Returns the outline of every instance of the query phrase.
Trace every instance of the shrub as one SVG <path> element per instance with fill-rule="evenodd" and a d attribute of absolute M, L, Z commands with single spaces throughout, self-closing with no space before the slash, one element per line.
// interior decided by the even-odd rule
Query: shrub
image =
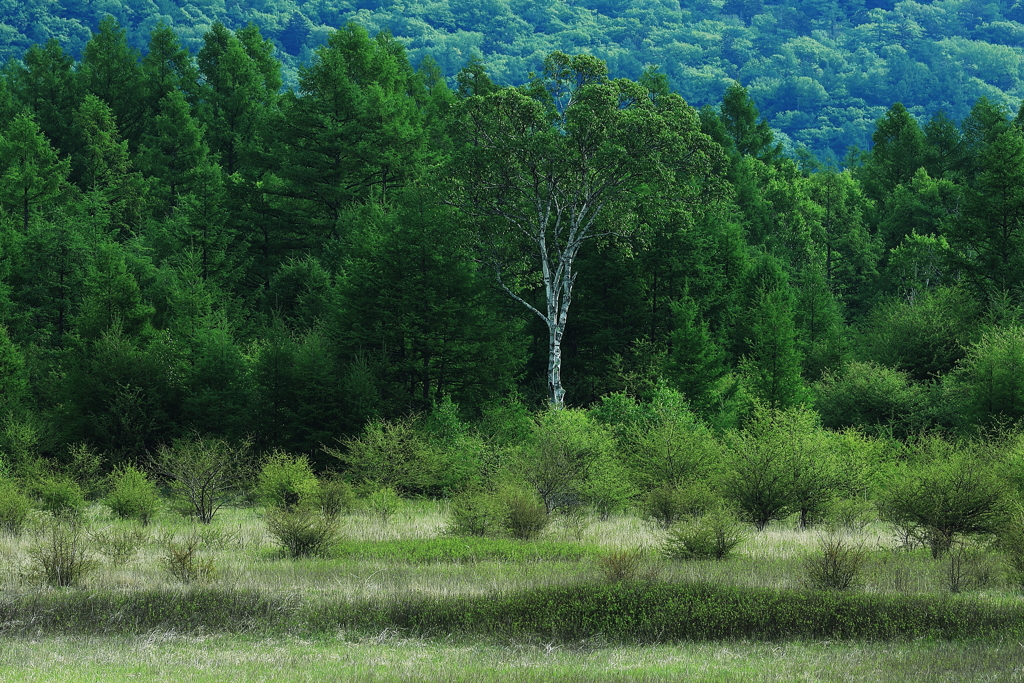
<path fill-rule="evenodd" d="M 845 590 L 851 587 L 857 579 L 867 556 L 866 550 L 860 545 L 852 543 L 840 535 L 832 534 L 820 537 L 818 551 L 805 558 L 804 567 L 807 584 L 813 588 L 825 590 Z"/>
<path fill-rule="evenodd" d="M 879 507 L 883 518 L 896 525 L 912 530 L 916 527 L 929 545 L 934 558 L 942 556 L 958 538 L 963 536 L 994 534 L 1004 527 L 1006 516 L 1006 490 L 1004 482 L 984 463 L 963 453 L 955 453 L 947 458 L 943 458 L 909 469 L 896 479 L 882 497 Z"/>
<path fill-rule="evenodd" d="M 50 585 L 61 587 L 76 585 L 95 568 L 96 562 L 89 549 L 84 535 L 80 533 L 80 529 L 66 519 L 55 519 L 47 526 L 40 541 L 29 549 L 29 555 L 41 577 Z"/>
<path fill-rule="evenodd" d="M 149 536 L 142 528 L 132 525 L 118 525 L 91 532 L 90 536 L 97 551 L 116 564 L 123 564 L 133 559 L 141 547 L 149 540 Z"/>
<path fill-rule="evenodd" d="M 1004 554 L 1008 562 L 1011 582 L 1019 587 L 1024 588 L 1024 507 L 1017 506 L 1008 517 L 1006 524 L 1000 529 L 998 540 L 998 547 Z"/>
<path fill-rule="evenodd" d="M 339 476 L 333 475 L 320 480 L 319 484 L 320 500 L 320 508 L 325 515 L 335 517 L 349 513 L 356 507 L 356 496 L 352 485 Z"/>
<path fill-rule="evenodd" d="M 289 510 L 272 508 L 267 511 L 265 519 L 270 532 L 285 551 L 289 557 L 303 557 L 326 554 L 338 539 L 338 530 L 336 518 L 304 508 L 296 508 Z"/>
<path fill-rule="evenodd" d="M 410 417 L 391 420 L 378 419 L 366 425 L 359 437 L 346 440 L 343 449 L 324 448 L 326 452 L 342 461 L 345 472 L 356 481 L 363 481 L 413 494 L 435 492 L 438 484 L 440 466 L 436 450 L 431 448 L 419 430 L 419 419 Z"/>
<path fill-rule="evenodd" d="M 452 535 L 471 536 L 493 536 L 503 530 L 506 514 L 506 508 L 503 500 L 495 493 L 477 488 L 471 488 L 453 497 L 450 502 L 451 520 L 446 531 Z"/>
<path fill-rule="evenodd" d="M 676 524 L 668 530 L 666 538 L 662 546 L 663 554 L 672 559 L 682 560 L 725 559 L 743 541 L 744 537 L 742 526 L 733 512 L 724 507 L 719 506 L 701 517 Z"/>
<path fill-rule="evenodd" d="M 160 502 L 158 490 L 154 482 L 150 481 L 146 473 L 129 464 L 116 470 L 112 475 L 112 488 L 104 503 L 119 518 L 136 520 L 144 525 L 148 525 L 159 509 Z"/>
<path fill-rule="evenodd" d="M 34 487 L 34 492 L 41 508 L 57 517 L 76 518 L 80 515 L 86 504 L 84 494 L 80 486 L 76 482 L 66 478 L 51 478 L 47 477 L 36 483 Z"/>
<path fill-rule="evenodd" d="M 320 501 L 320 483 L 314 474 L 307 458 L 303 456 L 293 456 L 280 451 L 275 451 L 264 464 L 259 474 L 256 490 L 259 500 L 269 508 L 288 511 L 303 507 L 311 507 Z"/>
<path fill-rule="evenodd" d="M 638 577 L 643 559 L 643 552 L 639 550 L 616 550 L 602 556 L 598 560 L 598 566 L 605 580 L 611 583 L 633 581 Z"/>
<path fill-rule="evenodd" d="M 222 439 L 193 436 L 192 438 L 176 440 L 172 447 L 161 447 L 154 461 L 157 470 L 166 480 L 173 493 L 184 501 L 191 513 L 200 523 L 209 524 L 217 511 L 226 504 L 235 499 L 249 481 L 248 456 L 250 446 L 248 442 L 235 446 Z"/>
<path fill-rule="evenodd" d="M 0 531 L 12 535 L 19 535 L 23 529 L 32 506 L 30 499 L 21 491 L 13 480 L 0 478 Z"/>
<path fill-rule="evenodd" d="M 502 495 L 505 509 L 504 527 L 515 538 L 522 540 L 529 540 L 537 537 L 544 529 L 550 521 L 545 504 L 536 494 L 523 490 L 514 489 L 504 491 Z"/>
<path fill-rule="evenodd" d="M 369 511 L 386 523 L 402 508 L 402 500 L 394 488 L 390 487 L 381 487 L 373 491 L 366 499 L 366 506 Z"/>
<path fill-rule="evenodd" d="M 201 558 L 202 537 L 197 533 L 193 532 L 181 540 L 167 539 L 164 543 L 164 552 L 161 558 L 161 565 L 166 572 L 179 581 L 183 583 L 206 582 L 212 580 L 215 574 L 215 566 L 212 558 Z"/>

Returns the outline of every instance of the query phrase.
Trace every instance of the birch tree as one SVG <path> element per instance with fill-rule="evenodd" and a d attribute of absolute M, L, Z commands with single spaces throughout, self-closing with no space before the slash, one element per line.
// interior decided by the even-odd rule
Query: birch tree
<path fill-rule="evenodd" d="M 500 288 L 544 322 L 548 330 L 548 387 L 550 403 L 558 409 L 564 405 L 565 390 L 561 375 L 562 343 L 577 275 L 576 261 L 587 241 L 636 233 L 632 211 L 638 202 L 676 202 L 697 196 L 717 148 L 700 130 L 698 115 L 681 97 L 650 85 L 658 79 L 647 78 L 641 83 L 608 77 L 605 63 L 587 55 L 571 57 L 556 51 L 545 60 L 543 73 L 521 88 L 508 88 L 464 99 L 453 136 L 457 146 L 449 167 L 451 191 L 447 200 L 473 218 L 478 261 L 492 271 Z"/>

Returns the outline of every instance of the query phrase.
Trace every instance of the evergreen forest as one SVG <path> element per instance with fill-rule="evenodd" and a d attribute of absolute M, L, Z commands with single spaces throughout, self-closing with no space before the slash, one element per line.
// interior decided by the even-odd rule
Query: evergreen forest
<path fill-rule="evenodd" d="M 650 66 L 634 78 L 613 78 L 603 58 L 552 51 L 520 86 L 500 86 L 492 76 L 505 68 L 472 56 L 451 80 L 429 56 L 412 63 L 409 49 L 388 31 L 372 34 L 354 22 L 331 32 L 286 87 L 280 49 L 255 24 L 234 31 L 215 21 L 193 55 L 175 30 L 160 24 L 141 53 L 109 15 L 74 57 L 56 39 L 30 46 L 22 59 L 9 61 L 0 80 L 0 449 L 11 467 L 30 453 L 64 464 L 84 447 L 103 454 L 107 467 L 142 462 L 162 445 L 197 434 L 305 455 L 322 468 L 348 439 L 406 420 L 448 435 L 553 404 L 592 409 L 608 425 L 623 419 L 624 406 L 672 403 L 717 433 L 741 427 L 761 410 L 810 410 L 826 429 L 904 440 L 937 433 L 952 439 L 1004 432 L 1024 417 L 1024 308 L 1024 120 L 999 98 L 979 97 L 959 121 L 940 111 L 925 119 L 894 102 L 872 123 L 870 150 L 852 152 L 843 168 L 783 145 L 747 89 L 733 81 L 716 104 L 695 109 L 674 91 L 671 74 Z M 461 484 L 453 481 L 423 488 L 436 493 Z"/>

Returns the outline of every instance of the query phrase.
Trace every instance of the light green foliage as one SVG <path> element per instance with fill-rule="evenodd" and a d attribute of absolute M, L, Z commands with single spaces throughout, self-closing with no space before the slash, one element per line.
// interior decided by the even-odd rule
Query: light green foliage
<path fill-rule="evenodd" d="M 272 510 L 291 511 L 298 509 L 307 509 L 314 506 L 320 501 L 321 493 L 320 483 L 313 472 L 308 459 L 304 456 L 294 456 L 281 451 L 274 451 L 265 461 L 258 476 L 256 488 L 256 495 L 264 505 Z"/>
<path fill-rule="evenodd" d="M 500 498 L 505 512 L 504 517 L 504 526 L 508 533 L 514 538 L 521 540 L 530 540 L 536 538 L 546 527 L 550 521 L 550 511 L 546 507 L 545 502 L 532 491 L 516 488 L 510 488 L 501 492 Z"/>
<path fill-rule="evenodd" d="M 403 508 L 403 501 L 394 487 L 383 487 L 375 488 L 366 498 L 364 503 L 367 510 L 383 522 L 387 523 Z"/>
<path fill-rule="evenodd" d="M 535 419 L 530 440 L 522 452 L 522 461 L 510 472 L 528 483 L 542 499 L 549 513 L 559 507 L 570 507 L 584 502 L 584 490 L 598 463 L 603 461 L 611 467 L 610 461 L 617 457 L 614 440 L 610 430 L 599 424 L 585 411 L 575 409 L 551 410 L 540 413 Z M 599 479 L 594 482 L 595 494 L 602 487 Z M 606 493 L 612 495 L 611 490 L 606 488 Z"/>
<path fill-rule="evenodd" d="M 780 411 L 759 406 L 744 428 L 725 435 L 728 447 L 727 468 L 722 481 L 723 492 L 760 531 L 769 523 L 792 512 L 799 513 L 801 526 L 811 523 L 822 511 L 839 483 L 835 464 L 829 456 L 825 436 L 814 413 L 803 408 Z"/>
<path fill-rule="evenodd" d="M 115 469 L 111 476 L 111 489 L 104 502 L 113 514 L 122 519 L 136 520 L 144 525 L 148 525 L 160 508 L 160 497 L 156 484 L 150 480 L 145 472 L 132 465 L 126 465 Z"/>
<path fill-rule="evenodd" d="M 643 500 L 641 511 L 644 517 L 668 528 L 688 516 L 698 516 L 704 514 L 721 502 L 719 496 L 703 481 L 699 480 L 674 486 L 662 485 L 650 490 Z"/>
<path fill-rule="evenodd" d="M 351 484 L 334 472 L 319 479 L 320 496 L 319 501 L 321 510 L 326 516 L 335 517 L 352 512 L 356 505 L 356 493 Z"/>
<path fill-rule="evenodd" d="M 369 483 L 379 487 L 392 488 L 408 494 L 434 493 L 438 491 L 439 484 L 450 475 L 443 470 L 447 463 L 439 456 L 438 450 L 432 447 L 420 430 L 420 418 L 401 417 L 391 420 L 377 419 L 368 423 L 358 437 L 347 439 L 341 449 L 325 447 L 327 453 L 341 461 L 343 474 L 352 481 Z"/>
<path fill-rule="evenodd" d="M 28 496 L 24 493 L 15 481 L 4 476 L 0 478 L 0 530 L 9 535 L 19 535 L 24 527 L 32 507 L 32 503 Z"/>
<path fill-rule="evenodd" d="M 79 484 L 75 481 L 65 477 L 50 475 L 30 484 L 31 491 L 41 509 L 57 517 L 73 520 L 80 516 L 86 505 L 84 494 Z"/>
<path fill-rule="evenodd" d="M 701 560 L 706 559 L 725 560 L 743 541 L 745 536 L 743 528 L 735 512 L 722 505 L 717 505 L 703 514 L 690 520 L 679 522 L 669 528 L 661 548 L 664 555 L 672 559 L 681 560 Z"/>
<path fill-rule="evenodd" d="M 1024 416 L 1024 327 L 1015 325 L 988 330 L 975 344 L 968 349 L 966 357 L 961 361 L 954 373 L 955 386 L 959 386 L 965 395 L 966 416 L 973 424 L 1015 424 Z"/>
<path fill-rule="evenodd" d="M 973 452 L 954 450 L 934 444 L 931 452 L 926 451 L 918 462 L 910 462 L 901 470 L 880 497 L 879 506 L 882 518 L 918 533 L 930 547 L 934 557 L 940 557 L 956 542 L 966 537 L 988 536 L 997 532 L 1005 522 L 1007 510 L 1007 485 L 998 475 L 992 464 Z"/>
<path fill-rule="evenodd" d="M 476 487 L 461 492 L 450 499 L 450 508 L 451 520 L 447 528 L 447 532 L 454 535 L 475 536 L 488 536 L 495 535 L 504 529 L 506 513 L 504 502 L 497 493 Z"/>

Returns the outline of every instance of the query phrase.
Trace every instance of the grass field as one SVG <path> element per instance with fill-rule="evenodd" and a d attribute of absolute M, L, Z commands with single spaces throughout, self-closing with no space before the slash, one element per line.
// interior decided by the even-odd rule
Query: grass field
<path fill-rule="evenodd" d="M 661 531 L 630 515 L 590 522 L 582 529 L 555 524 L 536 542 L 445 537 L 445 504 L 417 501 L 388 521 L 357 513 L 341 519 L 341 541 L 328 558 L 285 559 L 255 509 L 226 509 L 206 528 L 167 512 L 142 532 L 136 553 L 113 558 L 98 551 L 131 527 L 93 506 L 80 533 L 90 538 L 94 568 L 73 588 L 52 588 L 40 582 L 31 551 L 46 535 L 41 518 L 19 537 L 0 537 L 0 681 L 238 680 L 459 681 L 827 680 L 831 681 L 1014 680 L 1024 678 L 1024 603 L 996 554 L 981 547 L 960 562 L 964 593 L 950 595 L 948 560 L 933 560 L 925 550 L 898 550 L 889 530 L 877 523 L 851 535 L 870 552 L 857 587 L 842 594 L 808 590 L 803 561 L 817 549 L 818 534 L 782 524 L 750 536 L 731 559 L 674 563 L 658 556 Z M 210 577 L 185 585 L 166 570 L 167 543 L 192 536 L 199 539 L 198 557 L 212 569 Z M 638 552 L 643 557 L 631 580 L 609 584 L 604 558 L 616 551 Z"/>

